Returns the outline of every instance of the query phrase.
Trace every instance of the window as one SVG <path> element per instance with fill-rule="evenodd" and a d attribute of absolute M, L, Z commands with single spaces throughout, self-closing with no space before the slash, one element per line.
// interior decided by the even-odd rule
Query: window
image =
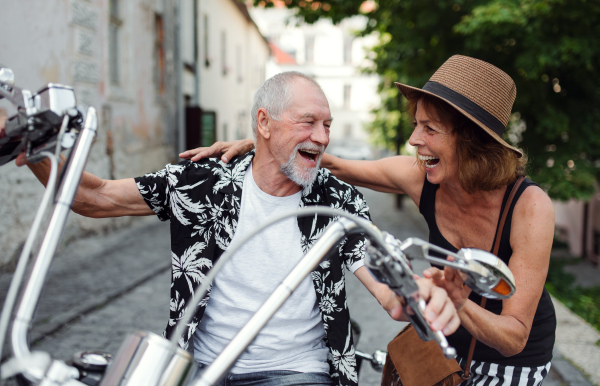
<path fill-rule="evenodd" d="M 211 111 L 204 111 L 202 115 L 202 135 L 201 146 L 207 147 L 210 146 L 216 142 L 216 129 L 217 125 L 216 118 L 216 113 Z"/>
<path fill-rule="evenodd" d="M 243 81 L 243 74 L 242 69 L 243 71 L 242 52 L 242 48 L 239 44 L 236 47 L 236 67 L 235 71 L 236 71 L 237 82 L 240 83 Z"/>
<path fill-rule="evenodd" d="M 346 84 L 344 85 L 343 96 L 343 105 L 345 109 L 349 109 L 351 105 L 351 86 L 350 84 Z"/>
<path fill-rule="evenodd" d="M 228 74 L 229 70 L 227 63 L 227 38 L 226 31 L 223 30 L 221 33 L 221 57 L 222 75 L 225 76 Z"/>
<path fill-rule="evenodd" d="M 345 138 L 352 138 L 353 136 L 353 128 L 352 124 L 348 123 L 347 122 L 344 126 L 343 130 Z"/>
<path fill-rule="evenodd" d="M 120 66 L 119 67 L 120 57 L 120 30 L 123 24 L 120 18 L 119 7 L 119 0 L 110 0 L 109 5 L 109 40 L 108 42 L 109 46 L 108 50 L 109 58 L 109 79 L 111 84 L 115 85 L 119 85 L 121 81 Z"/>
<path fill-rule="evenodd" d="M 315 37 L 313 36 L 307 36 L 305 40 L 305 59 L 306 63 L 311 64 L 314 62 L 314 49 Z"/>
<path fill-rule="evenodd" d="M 352 50 L 353 38 L 351 37 L 345 37 L 344 40 L 343 56 L 344 64 L 352 64 Z"/>
<path fill-rule="evenodd" d="M 238 110 L 237 116 L 237 120 L 235 134 L 235 140 L 247 138 L 248 119 L 248 115 L 245 110 Z"/>
<path fill-rule="evenodd" d="M 154 77 L 156 89 L 159 95 L 163 95 L 165 91 L 165 54 L 164 27 L 163 16 L 159 14 L 155 14 L 155 54 Z"/>
<path fill-rule="evenodd" d="M 204 57 L 204 63 L 206 68 L 210 67 L 210 63 L 211 61 L 209 53 L 209 41 L 210 43 L 209 34 L 209 18 L 207 14 L 203 14 L 203 35 Z"/>

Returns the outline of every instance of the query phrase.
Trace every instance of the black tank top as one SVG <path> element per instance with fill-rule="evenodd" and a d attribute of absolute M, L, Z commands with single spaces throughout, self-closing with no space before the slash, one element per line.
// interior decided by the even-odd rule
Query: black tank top
<path fill-rule="evenodd" d="M 491 362 L 504 365 L 524 367 L 531 367 L 544 365 L 552 359 L 552 351 L 555 339 L 556 319 L 554 308 L 549 294 L 544 287 L 534 318 L 529 338 L 522 352 L 513 356 L 505 357 L 496 350 L 478 341 L 475 347 L 473 359 L 480 361 Z M 431 184 L 426 177 L 420 200 L 420 211 L 429 226 L 429 242 L 456 253 L 457 248 L 450 244 L 442 235 L 438 228 L 435 217 L 435 197 L 438 185 Z M 510 241 L 511 221 L 514 207 L 521 194 L 529 186 L 538 185 L 526 178 L 517 191 L 507 215 L 499 246 L 498 257 L 508 265 L 512 252 Z M 467 357 L 472 336 L 462 325 L 456 332 L 448 337 L 449 344 L 457 349 L 458 356 L 465 358 Z M 502 301 L 488 299 L 485 308 L 496 314 L 500 314 L 502 310 Z M 501 213 L 503 211 L 514 183 L 507 188 L 502 202 Z M 478 305 L 482 302 L 480 296 L 472 292 L 469 298 Z"/>

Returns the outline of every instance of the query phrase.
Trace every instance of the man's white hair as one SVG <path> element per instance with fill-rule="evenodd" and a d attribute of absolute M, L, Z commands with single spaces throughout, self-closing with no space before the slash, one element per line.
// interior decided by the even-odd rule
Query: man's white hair
<path fill-rule="evenodd" d="M 305 74 L 295 71 L 289 71 L 280 73 L 266 80 L 260 88 L 255 92 L 251 114 L 251 125 L 254 137 L 256 138 L 257 128 L 257 113 L 260 108 L 265 108 L 268 112 L 271 118 L 280 122 L 283 112 L 291 105 L 293 98 L 292 85 L 295 80 L 299 78 L 305 79 L 314 84 L 322 92 L 321 88 L 315 80 Z"/>

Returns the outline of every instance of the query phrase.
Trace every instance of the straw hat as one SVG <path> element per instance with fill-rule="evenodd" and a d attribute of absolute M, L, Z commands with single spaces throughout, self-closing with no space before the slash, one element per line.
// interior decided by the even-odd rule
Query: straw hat
<path fill-rule="evenodd" d="M 398 83 L 394 83 L 403 95 L 409 100 L 421 94 L 427 94 L 438 98 L 448 103 L 483 129 L 499 143 L 517 153 L 519 157 L 523 155 L 521 151 L 508 144 L 501 137 L 509 121 L 511 111 L 516 95 L 516 87 L 511 77 L 500 69 L 484 61 L 466 56 L 454 55 L 447 60 L 433 75 L 422 89 Z"/>

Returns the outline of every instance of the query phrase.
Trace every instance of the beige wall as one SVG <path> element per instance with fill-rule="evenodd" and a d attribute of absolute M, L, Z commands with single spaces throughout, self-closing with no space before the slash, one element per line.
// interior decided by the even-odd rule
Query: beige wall
<path fill-rule="evenodd" d="M 215 111 L 217 115 L 217 140 L 230 140 L 251 137 L 250 118 L 250 110 L 254 93 L 265 80 L 265 67 L 270 52 L 266 42 L 252 21 L 248 20 L 232 0 L 204 0 L 199 3 L 199 26 L 198 30 L 200 73 L 197 80 L 199 84 L 199 104 L 203 109 Z M 208 50 L 203 46 L 207 35 L 209 43 Z M 208 28 L 203 27 L 206 14 L 208 18 Z"/>

